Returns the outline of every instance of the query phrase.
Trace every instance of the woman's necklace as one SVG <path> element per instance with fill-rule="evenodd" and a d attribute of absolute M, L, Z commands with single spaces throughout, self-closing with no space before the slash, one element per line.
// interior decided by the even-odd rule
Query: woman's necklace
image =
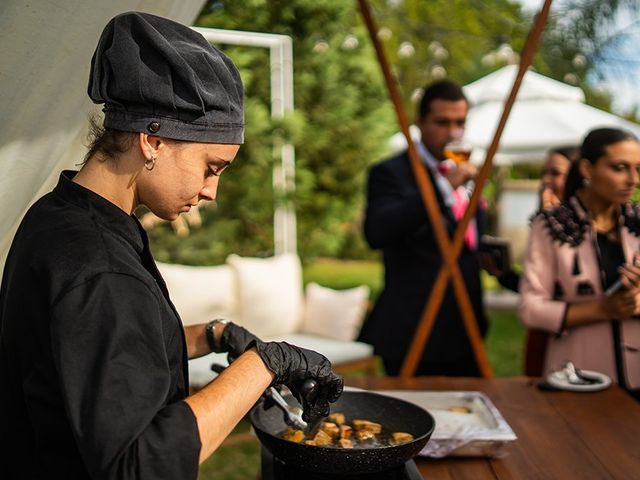
<path fill-rule="evenodd" d="M 599 228 L 594 223 L 594 227 L 597 233 L 598 234 L 603 236 L 609 241 L 615 243 L 619 243 L 620 239 L 619 238 L 618 225 L 614 222 L 611 226 L 605 229 Z"/>
<path fill-rule="evenodd" d="M 596 233 L 605 237 L 608 241 L 612 242 L 619 243 L 620 239 L 618 227 L 618 221 L 619 209 L 615 207 L 611 208 L 604 208 L 598 216 L 594 215 L 593 210 L 593 203 L 589 201 L 589 198 L 579 194 L 580 199 L 586 207 L 592 226 Z"/>

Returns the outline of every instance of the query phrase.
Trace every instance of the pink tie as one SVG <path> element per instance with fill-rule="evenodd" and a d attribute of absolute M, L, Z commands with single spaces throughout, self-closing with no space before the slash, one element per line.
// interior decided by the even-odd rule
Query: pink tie
<path fill-rule="evenodd" d="M 469 203 L 467 194 L 463 187 L 460 187 L 454 191 L 454 202 L 451 208 L 455 219 L 460 220 L 463 216 Z M 472 219 L 466 229 L 464 238 L 467 246 L 472 250 L 476 248 L 477 241 L 476 236 L 476 231 L 474 225 L 474 219 Z"/>

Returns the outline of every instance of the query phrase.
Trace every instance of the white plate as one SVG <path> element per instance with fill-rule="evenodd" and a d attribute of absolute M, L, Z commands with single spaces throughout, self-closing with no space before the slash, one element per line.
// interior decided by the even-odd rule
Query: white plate
<path fill-rule="evenodd" d="M 581 368 L 580 373 L 586 377 L 594 380 L 594 383 L 581 385 L 569 383 L 562 370 L 560 371 L 553 372 L 547 375 L 546 380 L 549 384 L 556 388 L 564 390 L 582 392 L 589 392 L 602 390 L 607 388 L 612 384 L 610 377 L 602 373 L 588 370 L 582 370 Z"/>

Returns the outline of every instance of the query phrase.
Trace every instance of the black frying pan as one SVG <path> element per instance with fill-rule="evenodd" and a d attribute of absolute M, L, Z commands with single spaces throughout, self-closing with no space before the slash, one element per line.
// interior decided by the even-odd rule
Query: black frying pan
<path fill-rule="evenodd" d="M 288 426 L 284 423 L 282 411 L 276 407 L 264 409 L 262 400 L 251 410 L 250 419 L 256 433 L 263 446 L 273 455 L 288 464 L 304 470 L 329 474 L 363 474 L 390 470 L 403 464 L 417 454 L 425 446 L 435 427 L 434 419 L 427 411 L 411 403 L 398 399 L 368 392 L 360 392 L 346 391 L 331 407 L 331 411 L 345 413 L 348 423 L 354 419 L 366 419 L 380 424 L 391 432 L 400 431 L 412 434 L 415 440 L 400 445 L 347 449 L 332 447 L 312 446 L 290 442 L 279 437 Z"/>

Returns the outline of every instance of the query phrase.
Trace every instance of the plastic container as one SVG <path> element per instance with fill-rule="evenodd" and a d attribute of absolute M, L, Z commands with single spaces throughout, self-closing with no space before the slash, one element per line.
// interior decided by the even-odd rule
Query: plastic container
<path fill-rule="evenodd" d="M 378 393 L 406 400 L 426 409 L 435 418 L 436 426 L 431 438 L 419 455 L 438 458 L 449 456 L 492 457 L 504 456 L 509 443 L 517 439 L 516 435 L 496 407 L 484 393 L 477 391 L 425 391 L 385 390 Z"/>

